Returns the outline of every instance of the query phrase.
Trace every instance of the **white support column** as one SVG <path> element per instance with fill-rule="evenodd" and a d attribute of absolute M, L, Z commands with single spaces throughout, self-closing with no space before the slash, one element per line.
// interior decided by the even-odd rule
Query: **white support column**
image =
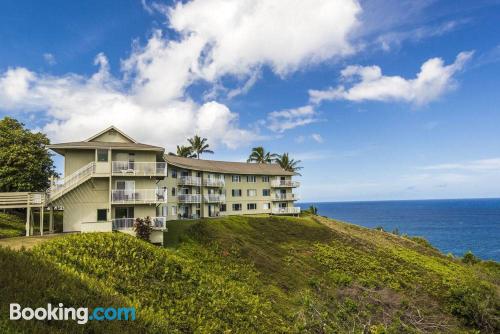
<path fill-rule="evenodd" d="M 40 208 L 40 235 L 43 236 L 44 230 L 44 207 L 42 203 L 42 206 Z"/>
<path fill-rule="evenodd" d="M 49 233 L 54 233 L 54 228 L 53 224 L 54 216 L 53 214 L 54 208 L 55 207 L 51 206 L 48 208 L 50 209 L 49 216 Z"/>
<path fill-rule="evenodd" d="M 31 219 L 30 228 L 30 235 L 34 235 L 34 216 L 33 211 L 30 207 L 30 221 Z"/>
<path fill-rule="evenodd" d="M 26 236 L 29 236 L 30 234 L 30 213 L 31 215 L 30 210 L 31 210 L 30 206 L 27 206 L 26 217 Z"/>

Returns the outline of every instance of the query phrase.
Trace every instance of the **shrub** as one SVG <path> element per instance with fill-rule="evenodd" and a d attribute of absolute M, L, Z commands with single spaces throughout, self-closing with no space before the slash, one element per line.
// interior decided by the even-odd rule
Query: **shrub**
<path fill-rule="evenodd" d="M 475 256 L 471 251 L 469 251 L 465 254 L 464 255 L 462 259 L 462 262 L 466 264 L 475 264 L 481 261 L 480 260 L 480 259 Z"/>
<path fill-rule="evenodd" d="M 136 220 L 134 223 L 134 231 L 136 232 L 136 236 L 141 239 L 149 242 L 150 240 L 150 236 L 152 232 L 152 223 L 150 218 L 149 216 L 145 218 L 136 218 Z"/>

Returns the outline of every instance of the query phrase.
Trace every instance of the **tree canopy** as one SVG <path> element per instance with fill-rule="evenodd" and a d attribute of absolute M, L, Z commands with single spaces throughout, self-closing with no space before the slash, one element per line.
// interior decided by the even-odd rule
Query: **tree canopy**
<path fill-rule="evenodd" d="M 51 154 L 47 151 L 46 147 L 50 142 L 45 134 L 39 132 L 35 133 L 24 127 L 24 124 L 10 117 L 5 117 L 0 122 L 0 192 L 21 191 L 45 191 L 50 185 L 50 176 L 57 176 Z"/>
<path fill-rule="evenodd" d="M 192 152 L 197 156 L 195 157 L 199 159 L 200 155 L 204 153 L 209 153 L 213 154 L 214 152 L 213 151 L 209 149 L 209 145 L 207 142 L 207 138 L 201 138 L 200 136 L 196 135 L 192 138 L 188 138 L 188 141 L 190 145 Z"/>
<path fill-rule="evenodd" d="M 247 160 L 247 162 L 262 163 L 272 163 L 273 161 L 277 156 L 276 154 L 268 152 L 261 146 L 257 147 L 253 147 L 252 151 Z"/>
<path fill-rule="evenodd" d="M 289 157 L 288 153 L 283 153 L 282 155 L 278 155 L 278 156 L 275 160 L 280 166 L 282 168 L 287 171 L 296 173 L 297 175 L 301 175 L 298 171 L 302 169 L 302 167 L 298 165 L 302 162 L 299 160 L 295 160 Z"/>

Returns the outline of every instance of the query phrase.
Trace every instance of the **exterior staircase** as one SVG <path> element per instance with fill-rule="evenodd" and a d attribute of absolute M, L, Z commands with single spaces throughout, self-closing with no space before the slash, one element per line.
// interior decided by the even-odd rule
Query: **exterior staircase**
<path fill-rule="evenodd" d="M 55 183 L 51 186 L 47 192 L 47 196 L 48 202 L 52 202 L 56 200 L 76 187 L 90 179 L 95 173 L 96 168 L 95 162 L 91 162 L 73 173 L 61 179 L 56 180 Z"/>

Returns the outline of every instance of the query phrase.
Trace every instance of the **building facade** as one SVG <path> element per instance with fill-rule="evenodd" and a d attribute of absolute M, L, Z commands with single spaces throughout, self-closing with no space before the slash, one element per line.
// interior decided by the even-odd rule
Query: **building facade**
<path fill-rule="evenodd" d="M 49 145 L 51 150 L 64 156 L 64 177 L 53 181 L 47 195 L 48 206 L 63 208 L 63 232 L 72 232 L 119 231 L 131 233 L 135 218 L 151 217 L 154 227 L 152 242 L 162 242 L 167 220 L 205 218 L 229 215 L 254 214 L 298 214 L 301 210 L 293 205 L 297 198 L 293 191 L 300 184 L 292 179 L 294 173 L 285 171 L 276 164 L 256 164 L 193 159 L 164 154 L 164 149 L 160 147 L 139 143 L 115 127 L 111 127 L 84 141 Z"/>

